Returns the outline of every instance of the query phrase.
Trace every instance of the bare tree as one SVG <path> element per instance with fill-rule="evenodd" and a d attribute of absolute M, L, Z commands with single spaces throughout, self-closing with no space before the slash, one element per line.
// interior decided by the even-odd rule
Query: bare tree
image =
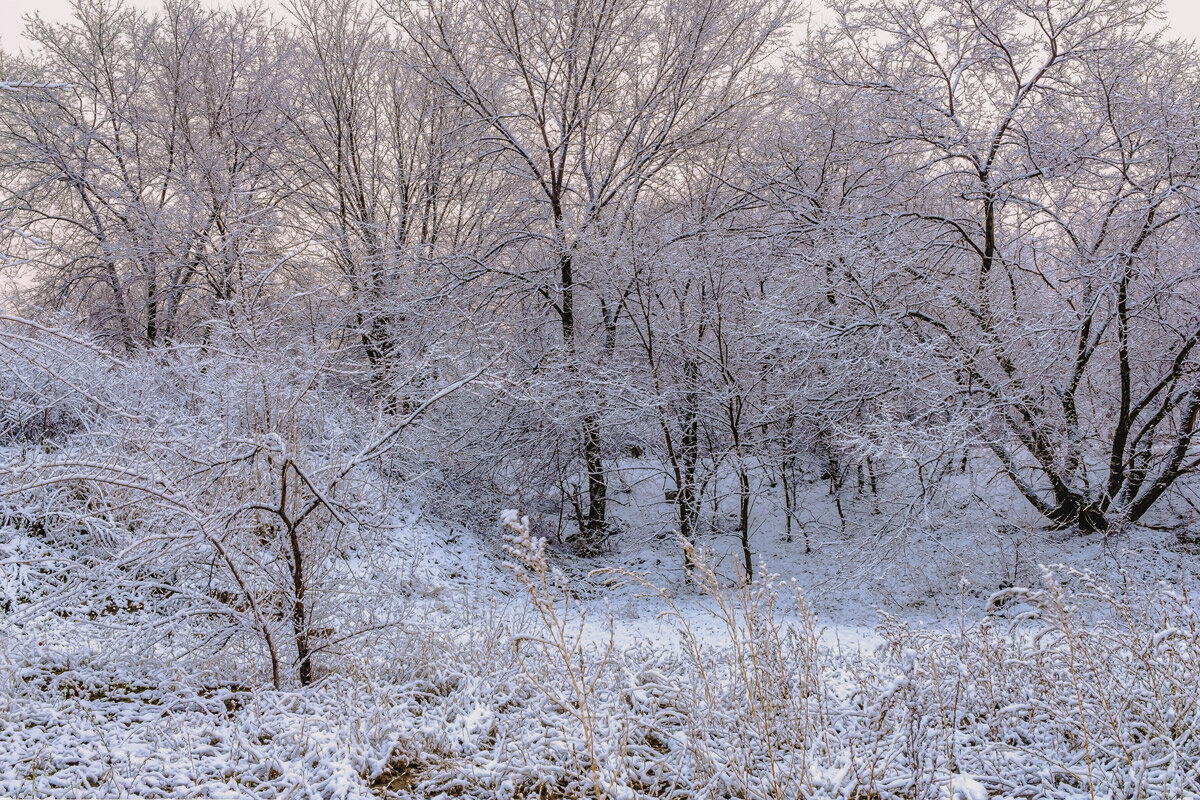
<path fill-rule="evenodd" d="M 4 178 L 16 215 L 5 239 L 11 250 L 33 264 L 45 303 L 83 305 L 126 349 L 175 337 L 188 302 L 203 297 L 201 314 L 208 315 L 275 261 L 270 245 L 276 203 L 288 189 L 271 175 L 279 142 L 275 99 L 277 59 L 260 11 L 208 12 L 191 3 L 168 4 L 161 20 L 106 0 L 79 0 L 74 23 L 54 24 L 34 20 L 28 34 L 40 47 L 41 58 L 28 68 L 44 78 L 37 89 L 5 94 L 0 120 L 11 156 Z"/>
<path fill-rule="evenodd" d="M 474 120 L 449 104 L 411 69 L 403 43 L 395 41 L 385 28 L 386 21 L 374 5 L 352 0 L 299 0 L 289 7 L 298 30 L 293 52 L 298 68 L 288 86 L 295 101 L 289 112 L 297 143 L 291 154 L 298 177 L 298 221 L 315 234 L 322 253 L 327 253 L 345 284 L 352 327 L 373 370 L 377 393 L 388 410 L 405 413 L 407 400 L 396 396 L 398 379 L 389 372 L 404 362 L 399 349 L 421 338 L 420 298 L 439 295 L 435 269 L 446 253 L 472 253 L 488 240 L 492 201 Z"/>
<path fill-rule="evenodd" d="M 775 49 L 787 19 L 787 6 L 770 2 L 648 4 L 621 0 L 530 0 L 466 3 L 436 1 L 394 15 L 424 56 L 424 77 L 488 126 L 488 142 L 506 155 L 506 167 L 526 179 L 523 200 L 540 210 L 527 228 L 513 233 L 521 248 L 520 274 L 554 311 L 559 323 L 564 364 L 579 407 L 580 440 L 589 501 L 580 523 L 585 547 L 595 548 L 606 534 L 608 490 L 600 411 L 583 375 L 580 292 L 595 290 L 600 328 L 614 332 L 621 297 L 603 294 L 596 276 L 580 272 L 582 250 L 590 239 L 631 223 L 639 202 L 689 150 L 720 136 L 731 114 L 752 104 L 763 91 L 762 65 Z"/>
<path fill-rule="evenodd" d="M 1155 38 L 1148 27 L 1158 6 L 1152 2 L 1067 2 L 1035 7 L 1004 1 L 940 0 L 902 5 L 884 2 L 842 6 L 842 39 L 822 57 L 825 80 L 878 98 L 878 136 L 866 143 L 889 158 L 891 177 L 881 201 L 890 212 L 891 231 L 877 253 L 892 264 L 893 279 L 885 285 L 898 334 L 916 338 L 944 374 L 955 375 L 964 413 L 1023 498 L 1055 524 L 1093 530 L 1142 518 L 1174 481 L 1196 467 L 1194 448 L 1198 397 L 1193 372 L 1198 319 L 1174 298 L 1197 280 L 1192 261 L 1196 171 L 1194 70 L 1187 50 Z"/>

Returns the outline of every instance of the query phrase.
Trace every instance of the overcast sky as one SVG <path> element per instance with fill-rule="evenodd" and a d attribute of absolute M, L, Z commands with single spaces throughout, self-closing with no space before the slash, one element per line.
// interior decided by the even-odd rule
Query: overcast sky
<path fill-rule="evenodd" d="M 47 17 L 61 19 L 68 14 L 69 0 L 0 0 L 0 46 L 10 49 L 23 46 L 25 42 L 20 34 L 23 27 L 22 17 L 36 11 Z M 1164 0 L 1170 26 L 1181 35 L 1193 39 L 1200 38 L 1200 3 L 1195 0 Z M 130 0 L 135 5 L 147 8 L 154 8 L 160 5 L 159 0 Z"/>

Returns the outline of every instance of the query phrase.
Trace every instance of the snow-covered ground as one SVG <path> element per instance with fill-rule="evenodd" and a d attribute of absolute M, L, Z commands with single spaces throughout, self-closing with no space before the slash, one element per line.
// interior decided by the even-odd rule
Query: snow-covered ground
<path fill-rule="evenodd" d="M 754 540 L 756 558 L 777 578 L 742 587 L 733 580 L 736 549 L 716 537 L 710 568 L 684 573 L 681 545 L 650 527 L 625 531 L 605 555 L 584 561 L 528 540 L 505 552 L 500 531 L 452 528 L 411 516 L 398 536 L 408 557 L 409 620 L 374 646 L 325 664 L 322 681 L 306 689 L 275 691 L 224 681 L 218 664 L 206 675 L 187 674 L 152 659 L 104 652 L 103 634 L 66 620 L 4 632 L 8 646 L 0 660 L 0 796 L 637 798 L 993 798 L 1196 797 L 1200 791 L 1200 610 L 1191 592 L 1196 560 L 1163 532 L 1137 530 L 1116 537 L 1062 538 L 1047 534 L 1024 543 L 1030 581 L 1012 586 L 1010 573 L 988 571 L 994 551 L 968 541 L 956 550 L 934 543 L 908 559 L 865 570 L 862 543 L 831 536 L 813 542 L 812 553 L 760 527 Z M 912 577 L 947 574 L 926 587 Z M 1064 564 L 1050 576 L 1035 565 Z"/>
<path fill-rule="evenodd" d="M 832 497 L 823 481 L 806 485 L 800 492 L 802 526 L 794 524 L 792 541 L 785 539 L 782 504 L 772 504 L 773 494 L 758 486 L 750 531 L 755 577 L 764 572 L 795 585 L 819 621 L 825 646 L 868 654 L 883 642 L 876 630 L 882 616 L 899 617 L 919 629 L 956 633 L 980 618 L 996 592 L 1042 584 L 1044 572 L 1088 572 L 1102 577 L 1116 592 L 1139 598 L 1162 587 L 1178 589 L 1200 585 L 1200 549 L 1181 544 L 1173 531 L 1136 527 L 1107 534 L 1082 535 L 1050 529 L 1002 487 L 987 487 L 991 507 L 1002 509 L 1007 523 L 999 525 L 976 510 L 962 513 L 940 509 L 932 527 L 910 526 L 901 534 L 888 534 L 888 501 L 850 487 L 842 491 L 848 526 L 839 525 Z M 558 565 L 571 576 L 589 620 L 589 636 L 606 637 L 610 619 L 619 638 L 660 640 L 668 625 L 636 585 L 613 582 L 607 570 L 615 568 L 644 575 L 649 582 L 670 591 L 699 631 L 710 625 L 687 573 L 671 505 L 662 502 L 664 483 L 661 471 L 628 463 L 621 474 L 622 500 L 616 513 L 624 524 L 604 555 L 582 561 L 563 554 Z M 735 515 L 736 501 L 730 485 L 719 509 L 706 509 L 707 530 L 700 542 L 725 586 L 736 586 L 745 569 Z M 977 498 L 982 487 L 966 487 Z"/>

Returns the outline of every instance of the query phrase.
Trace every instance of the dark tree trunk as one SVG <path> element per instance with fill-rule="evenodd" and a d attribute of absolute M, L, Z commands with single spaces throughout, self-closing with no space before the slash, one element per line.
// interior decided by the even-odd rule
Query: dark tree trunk
<path fill-rule="evenodd" d="M 738 466 L 739 490 L 739 530 L 743 554 L 743 563 L 747 584 L 753 581 L 753 565 L 749 539 L 750 531 L 750 513 L 751 501 L 749 473 L 743 461 Z"/>
<path fill-rule="evenodd" d="M 588 507 L 579 524 L 583 548 L 592 552 L 599 547 L 607 533 L 607 480 L 603 460 L 603 448 L 598 416 L 591 410 L 592 400 L 581 385 L 578 390 L 579 401 L 585 409 L 581 423 L 583 457 L 587 478 Z M 566 370 L 578 381 L 579 372 L 574 301 L 573 259 L 565 246 L 559 257 L 561 304 L 558 308 L 564 345 L 567 357 Z"/>

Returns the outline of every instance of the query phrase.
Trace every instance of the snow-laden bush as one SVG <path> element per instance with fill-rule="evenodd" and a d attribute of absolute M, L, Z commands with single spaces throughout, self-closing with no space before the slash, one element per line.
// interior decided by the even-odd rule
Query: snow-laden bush
<path fill-rule="evenodd" d="M 992 600 L 1003 605 L 1007 618 L 991 615 L 957 637 L 918 637 L 921 656 L 912 660 L 913 675 L 959 732 L 984 743 L 994 771 L 1007 762 L 1009 780 L 1032 780 L 1035 774 L 1048 786 L 1080 788 L 1090 796 L 1190 796 L 1200 789 L 1200 703 L 1193 688 L 1200 682 L 1200 608 L 1184 589 L 1163 586 L 1157 595 L 1145 597 L 1120 593 L 1088 573 L 1066 572 L 1061 576 L 1045 571 L 1042 589 L 1004 591 Z M 901 628 L 891 632 L 893 647 L 913 636 Z M 954 761 L 961 739 L 948 739 L 947 758 Z M 1018 776 L 1017 754 L 1024 754 L 1026 776 Z"/>
<path fill-rule="evenodd" d="M 393 535 L 392 520 L 404 485 L 375 464 L 429 405 L 462 383 L 445 386 L 403 416 L 373 413 L 358 400 L 332 346 L 211 327 L 210 341 L 115 358 L 70 333 L 12 322 L 0 334 L 8 357 L 0 361 L 0 386 L 52 386 L 43 398 L 46 409 L 70 406 L 75 422 L 51 443 L 10 436 L 0 477 L 0 521 L 8 550 L 33 537 L 70 565 L 30 570 L 30 556 L 15 553 L 6 567 L 22 585 L 11 612 L 25 624 L 75 616 L 95 623 L 116 652 L 151 652 L 204 669 L 216 663 L 237 665 L 242 680 L 311 683 L 320 672 L 322 661 L 391 631 L 405 619 L 402 545 Z M 23 406 L 5 413 L 24 420 L 33 413 Z"/>

